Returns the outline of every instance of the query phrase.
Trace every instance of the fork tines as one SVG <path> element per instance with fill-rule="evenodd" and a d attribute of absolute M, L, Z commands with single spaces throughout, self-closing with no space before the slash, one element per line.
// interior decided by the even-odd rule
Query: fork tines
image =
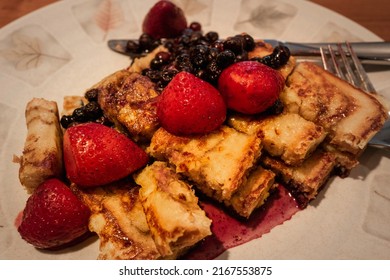
<path fill-rule="evenodd" d="M 328 45 L 327 48 L 320 48 L 321 53 L 322 61 L 324 68 L 328 71 L 347 81 L 351 84 L 367 92 L 376 93 L 375 89 L 369 79 L 359 59 L 352 48 L 348 41 L 343 44 L 341 43 L 334 45 Z"/>

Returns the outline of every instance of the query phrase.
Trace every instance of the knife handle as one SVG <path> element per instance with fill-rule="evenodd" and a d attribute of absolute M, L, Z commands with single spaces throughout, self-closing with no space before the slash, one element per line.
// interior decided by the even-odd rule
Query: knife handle
<path fill-rule="evenodd" d="M 390 65 L 390 42 L 352 42 L 350 43 L 356 54 L 360 59 L 365 60 L 371 60 L 385 63 Z M 334 42 L 326 43 L 302 43 L 286 42 L 285 45 L 293 47 L 295 55 L 307 56 L 314 55 L 320 55 L 320 50 L 319 52 L 320 47 L 327 47 L 328 45 L 335 46 L 339 43 Z"/>

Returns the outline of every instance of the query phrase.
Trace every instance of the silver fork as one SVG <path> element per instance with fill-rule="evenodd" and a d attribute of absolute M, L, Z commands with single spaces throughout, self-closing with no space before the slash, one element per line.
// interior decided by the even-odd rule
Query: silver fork
<path fill-rule="evenodd" d="M 321 47 L 320 50 L 323 66 L 328 71 L 347 81 L 351 84 L 367 92 L 376 93 L 376 91 L 368 76 L 359 59 L 352 48 L 349 42 L 345 42 L 345 44 L 338 43 L 335 48 L 330 45 L 326 47 Z M 369 145 L 389 149 L 390 147 L 390 122 L 388 119 L 385 123 L 383 128 L 370 140 Z"/>

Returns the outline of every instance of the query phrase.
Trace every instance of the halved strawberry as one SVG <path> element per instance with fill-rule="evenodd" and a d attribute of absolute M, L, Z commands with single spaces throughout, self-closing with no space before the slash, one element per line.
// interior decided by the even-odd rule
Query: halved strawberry
<path fill-rule="evenodd" d="M 22 238 L 37 248 L 51 248 L 58 247 L 73 241 L 88 232 L 88 223 L 90 211 L 63 182 L 57 179 L 49 179 L 41 184 L 28 199 L 24 210 L 21 223 L 18 228 L 18 230 Z"/>
<path fill-rule="evenodd" d="M 274 104 L 278 97 L 284 86 L 284 79 L 279 72 L 261 63 L 254 61 L 243 61 L 234 64 L 223 70 L 218 81 L 218 89 L 225 100 L 228 108 L 245 114 L 254 114 L 261 113 Z"/>
<path fill-rule="evenodd" d="M 224 121 L 226 117 L 226 107 L 223 99 L 218 90 L 208 83 L 187 72 L 181 72 L 175 75 L 175 76 L 163 91 L 157 106 L 157 113 L 161 126 L 171 133 L 178 135 L 201 134 L 209 132 L 219 127 Z"/>
<path fill-rule="evenodd" d="M 85 123 L 68 128 L 65 133 L 63 143 L 64 159 L 67 176 L 71 181 L 82 187 L 101 186 L 120 179 L 127 176 L 133 172 L 147 164 L 148 160 L 147 154 L 129 138 L 113 129 L 98 123 Z"/>

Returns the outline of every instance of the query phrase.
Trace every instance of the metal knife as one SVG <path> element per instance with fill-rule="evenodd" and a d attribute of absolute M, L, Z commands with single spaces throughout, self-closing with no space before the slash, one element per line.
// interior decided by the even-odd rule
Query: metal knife
<path fill-rule="evenodd" d="M 390 42 L 374 41 L 376 42 L 352 42 L 350 43 L 356 54 L 362 61 L 363 63 L 372 64 L 390 65 Z M 326 43 L 309 43 L 287 42 L 270 39 L 263 40 L 273 46 L 284 45 L 290 49 L 291 54 L 295 56 L 320 56 L 320 47 L 326 47 L 329 45 L 336 45 L 336 42 Z M 109 48 L 114 51 L 134 58 L 135 57 L 143 56 L 145 54 L 136 54 L 127 50 L 126 45 L 129 39 L 113 39 L 108 41 Z"/>
<path fill-rule="evenodd" d="M 350 42 L 350 43 L 356 54 L 361 60 L 366 61 L 371 61 L 372 64 L 384 64 L 390 65 L 390 42 L 374 41 L 376 42 Z M 324 43 L 309 43 L 287 42 L 283 42 L 275 40 L 264 40 L 274 46 L 278 46 L 276 45 L 282 44 L 288 47 L 294 56 L 320 56 L 320 48 L 323 47 L 327 48 L 328 45 L 335 46 L 339 43 L 336 42 Z"/>

